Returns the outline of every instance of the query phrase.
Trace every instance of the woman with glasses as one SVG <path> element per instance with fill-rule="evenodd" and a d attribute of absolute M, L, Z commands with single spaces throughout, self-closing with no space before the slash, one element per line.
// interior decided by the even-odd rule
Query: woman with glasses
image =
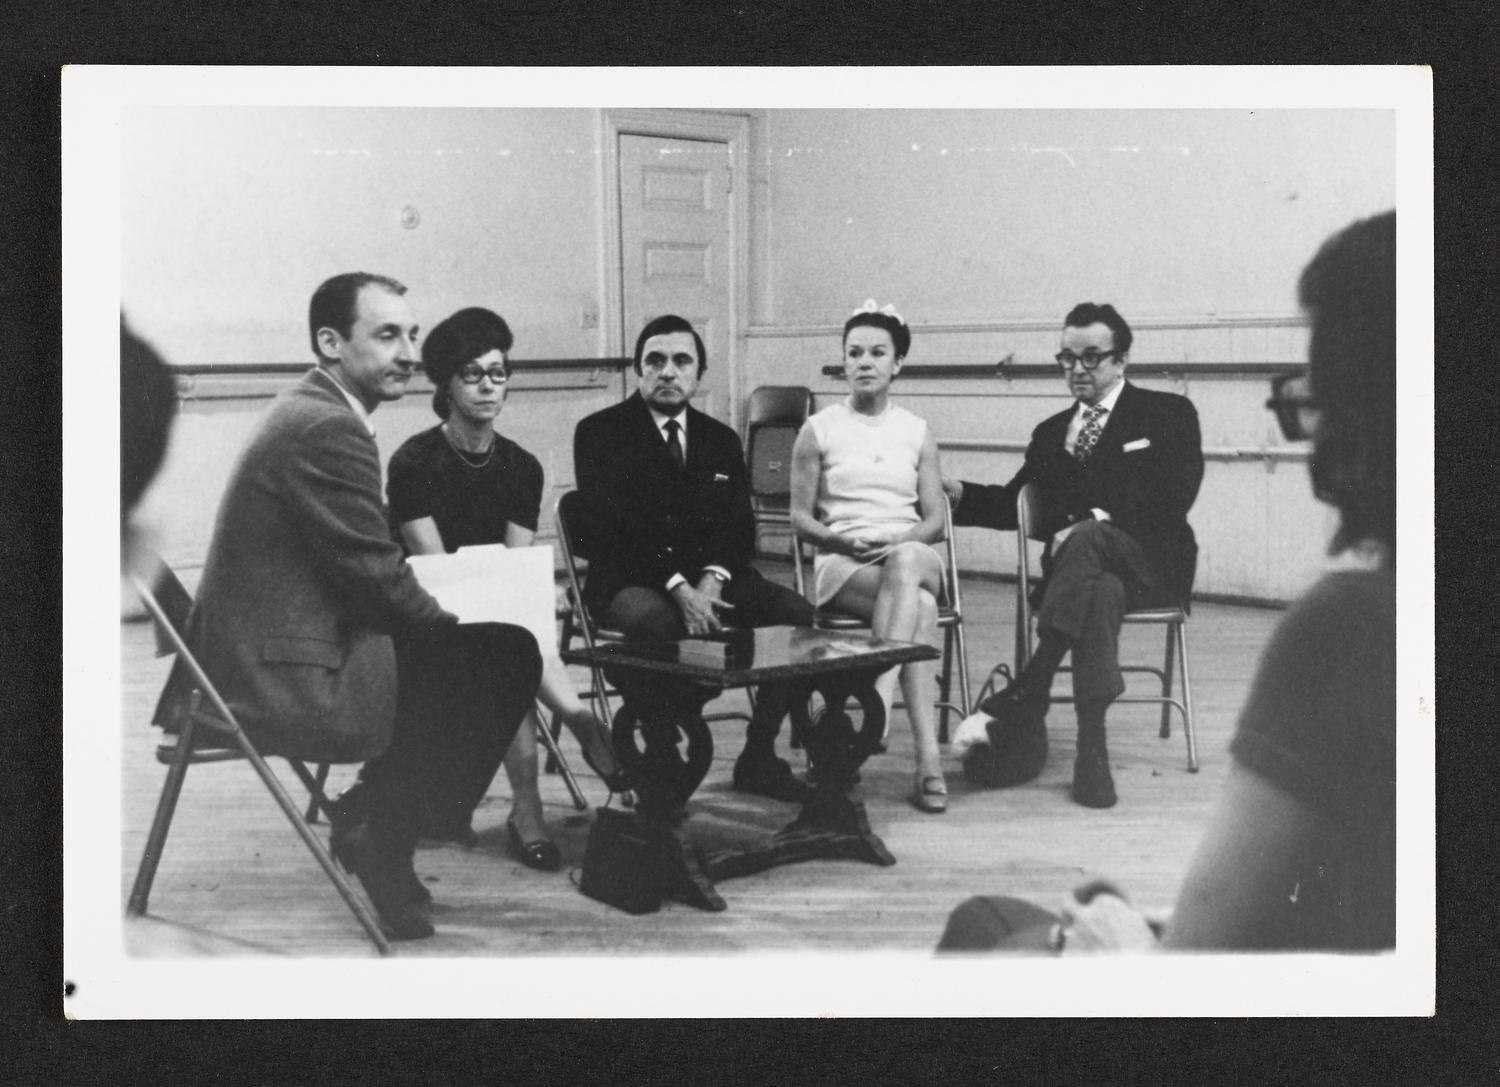
<path fill-rule="evenodd" d="M 543 471 L 537 458 L 493 428 L 505 404 L 509 378 L 508 353 L 514 340 L 505 320 L 495 313 L 478 307 L 460 310 L 434 327 L 422 345 L 423 367 L 434 386 L 433 407 L 442 424 L 409 438 L 393 455 L 388 470 L 389 515 L 408 554 L 450 553 L 463 546 L 502 543 L 509 547 L 528 547 L 536 531 L 543 491 Z M 497 750 L 489 734 L 450 737 L 445 778 L 431 783 L 425 837 L 475 844 L 471 819 L 503 757 L 514 797 L 506 829 L 511 849 L 526 866 L 553 871 L 560 865 L 559 851 L 547 834 L 537 780 L 536 720 L 534 716 L 520 727 L 508 751 Z M 554 647 L 544 646 L 540 700 L 571 729 L 589 766 L 614 788 L 618 772 L 606 731 L 575 693 Z M 441 722 L 429 722 L 430 729 L 441 730 Z"/>
<path fill-rule="evenodd" d="M 935 438 L 924 420 L 891 402 L 890 388 L 910 347 L 910 329 L 890 305 L 879 311 L 871 299 L 845 323 L 842 352 L 850 397 L 816 413 L 801 429 L 794 446 L 791 488 L 791 521 L 799 537 L 817 547 L 814 570 L 816 604 L 868 621 L 877 637 L 935 644 L 943 563 L 933 544 L 944 537 L 944 501 Z M 940 813 L 947 809 L 947 792 L 936 735 L 933 695 L 936 663 L 930 660 L 901 665 L 899 677 L 916 747 L 916 771 L 910 800 L 921 812 Z M 877 679 L 876 690 L 889 716 L 898 669 Z"/>
<path fill-rule="evenodd" d="M 1312 440 L 1311 481 L 1316 496 L 1338 509 L 1339 525 L 1328 550 L 1345 561 L 1315 584 L 1284 616 L 1264 651 L 1230 749 L 1234 762 L 1221 799 L 1191 864 L 1160 942 L 1169 949 L 1388 951 L 1396 946 L 1395 778 L 1396 221 L 1393 212 L 1357 222 L 1325 242 L 1301 276 L 1300 299 L 1312 322 L 1308 372 L 1277 378 L 1270 403 L 1288 440 Z M 1112 886 L 1096 883 L 1078 892 L 1063 911 L 1053 939 L 1067 951 L 1155 947 L 1158 935 Z M 943 947 L 975 947 L 973 922 L 994 909 L 973 899 L 954 913 Z"/>

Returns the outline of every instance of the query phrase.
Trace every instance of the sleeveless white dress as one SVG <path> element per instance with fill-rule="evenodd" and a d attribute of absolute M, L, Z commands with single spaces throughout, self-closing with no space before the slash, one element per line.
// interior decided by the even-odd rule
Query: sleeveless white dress
<path fill-rule="evenodd" d="M 892 403 L 878 418 L 855 413 L 846 400 L 816 412 L 808 422 L 821 457 L 816 513 L 819 521 L 838 533 L 858 531 L 893 539 L 921 521 L 918 511 L 918 462 L 927 431 L 926 421 L 909 411 Z M 860 560 L 848 555 L 818 550 L 814 565 L 815 602 L 821 606 L 833 598 L 857 569 L 883 560 Z"/>

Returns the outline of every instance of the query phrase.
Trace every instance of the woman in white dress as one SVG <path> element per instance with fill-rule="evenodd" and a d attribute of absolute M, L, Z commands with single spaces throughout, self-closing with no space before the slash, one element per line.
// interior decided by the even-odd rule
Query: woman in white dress
<path fill-rule="evenodd" d="M 851 396 L 814 414 L 803 427 L 794 446 L 790 516 L 797 535 L 817 548 L 813 573 L 817 606 L 864 619 L 880 638 L 936 644 L 942 559 L 931 545 L 944 537 L 943 497 L 936 442 L 925 421 L 891 401 L 890 387 L 910 347 L 910 329 L 890 305 L 878 310 L 871 299 L 845 323 L 842 354 Z M 907 664 L 884 674 L 875 687 L 889 715 L 898 673 L 915 743 L 916 769 L 911 801 L 918 809 L 935 814 L 946 810 L 947 794 L 936 735 L 933 695 L 937 664 L 931 660 Z"/>

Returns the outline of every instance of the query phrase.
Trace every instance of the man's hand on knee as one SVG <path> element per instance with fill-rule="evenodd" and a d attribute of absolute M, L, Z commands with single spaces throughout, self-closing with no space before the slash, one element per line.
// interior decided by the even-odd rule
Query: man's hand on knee
<path fill-rule="evenodd" d="M 718 597 L 719 581 L 706 574 L 704 580 L 713 582 L 714 588 L 707 592 L 700 588 L 695 588 L 683 580 L 671 590 L 671 596 L 681 612 L 689 637 L 722 630 L 723 625 L 719 617 L 719 613 L 733 610 L 733 606 Z"/>

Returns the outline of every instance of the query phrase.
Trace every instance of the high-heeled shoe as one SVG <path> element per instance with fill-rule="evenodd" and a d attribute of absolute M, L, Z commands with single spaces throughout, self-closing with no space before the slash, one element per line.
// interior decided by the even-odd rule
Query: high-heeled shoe
<path fill-rule="evenodd" d="M 923 775 L 919 772 L 910 799 L 913 806 L 924 813 L 937 814 L 946 812 L 948 795 L 944 779 L 941 774 Z"/>
<path fill-rule="evenodd" d="M 506 828 L 510 849 L 524 865 L 537 870 L 546 871 L 556 871 L 561 865 L 560 852 L 554 842 L 544 838 L 538 839 L 528 842 L 524 842 L 513 819 L 507 819 Z"/>
<path fill-rule="evenodd" d="M 584 737 L 580 737 L 580 747 L 584 761 L 612 792 L 618 793 L 627 791 L 634 786 L 628 774 L 615 757 L 611 738 L 602 721 L 586 710 L 581 717 L 568 721 L 570 727 L 582 721 Z"/>

